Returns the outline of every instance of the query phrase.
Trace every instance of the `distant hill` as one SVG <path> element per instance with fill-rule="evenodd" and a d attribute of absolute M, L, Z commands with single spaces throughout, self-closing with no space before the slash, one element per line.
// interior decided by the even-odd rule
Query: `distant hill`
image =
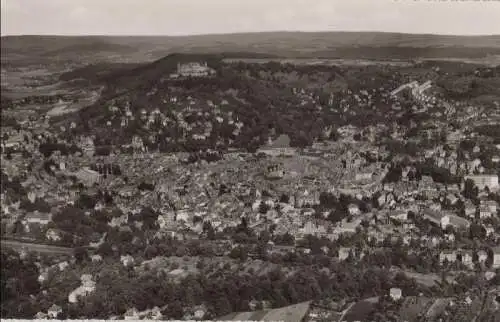
<path fill-rule="evenodd" d="M 79 44 L 74 44 L 53 50 L 49 50 L 40 54 L 44 56 L 70 55 L 76 53 L 82 54 L 93 53 L 101 53 L 105 52 L 110 53 L 117 53 L 121 54 L 132 53 L 136 51 L 137 49 L 131 46 L 119 44 L 110 43 L 105 41 L 96 41 L 92 42 Z"/>
<path fill-rule="evenodd" d="M 129 50 L 133 48 L 125 44 L 116 43 L 104 37 L 91 37 L 47 36 L 7 36 L 1 38 L 1 46 L 2 54 L 6 53 L 10 53 L 32 55 L 46 55 L 71 51 L 83 50 L 87 51 L 88 50 L 99 51 L 104 50 L 106 51 Z"/>
<path fill-rule="evenodd" d="M 135 64 L 113 63 L 102 63 L 92 64 L 66 72 L 60 75 L 59 79 L 62 81 L 69 81 L 81 79 L 93 82 L 101 81 L 114 72 L 132 69 L 139 67 L 142 64 Z"/>
<path fill-rule="evenodd" d="M 135 44 L 140 45 L 150 44 L 156 46 L 167 45 L 184 46 L 197 46 L 201 47 L 212 46 L 216 43 L 219 46 L 252 46 L 265 45 L 289 47 L 295 46 L 319 49 L 322 48 L 355 47 L 361 46 L 380 47 L 466 47 L 479 48 L 483 47 L 500 48 L 500 35 L 476 36 L 457 36 L 422 34 L 387 33 L 377 32 L 263 32 L 261 33 L 246 33 L 224 34 L 201 35 L 170 37 L 142 37 L 138 36 L 124 37 L 106 37 L 110 42 L 131 45 Z M 249 47 L 241 50 L 251 51 Z M 219 51 L 224 51 L 224 48 L 219 48 Z"/>
<path fill-rule="evenodd" d="M 241 52 L 284 57 L 295 57 L 308 58 L 312 57 L 331 58 L 356 58 L 375 59 L 384 58 L 407 59 L 419 57 L 437 57 L 478 58 L 490 55 L 500 55 L 500 35 L 482 36 L 453 36 L 368 32 L 266 32 L 258 33 L 224 34 L 185 36 L 81 36 L 77 37 L 59 36 L 8 36 L 0 38 L 2 55 L 9 54 L 10 56 L 21 55 L 31 57 L 36 56 L 75 55 L 75 60 L 82 51 L 86 53 L 99 52 L 113 53 L 117 55 L 134 56 L 131 54 L 142 54 L 144 59 L 157 59 L 173 52 L 192 53 L 200 53 Z"/>

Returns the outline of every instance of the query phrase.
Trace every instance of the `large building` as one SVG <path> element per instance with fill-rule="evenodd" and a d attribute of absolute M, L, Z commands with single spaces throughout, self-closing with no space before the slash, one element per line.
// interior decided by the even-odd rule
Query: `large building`
<path fill-rule="evenodd" d="M 99 172 L 92 170 L 87 167 L 85 167 L 80 170 L 74 174 L 78 180 L 84 184 L 84 186 L 90 187 L 99 182 L 101 178 Z"/>
<path fill-rule="evenodd" d="M 275 164 L 269 165 L 266 169 L 265 173 L 265 177 L 269 179 L 280 179 L 284 177 L 285 173 L 285 171 L 283 165 L 279 163 L 280 164 Z"/>
<path fill-rule="evenodd" d="M 193 62 L 182 64 L 178 62 L 177 69 L 177 73 L 170 75 L 173 77 L 206 77 L 211 76 L 215 74 L 215 70 L 209 67 L 206 62 L 203 63 Z"/>
<path fill-rule="evenodd" d="M 290 147 L 290 138 L 284 134 L 279 136 L 276 140 L 272 141 L 269 137 L 269 141 L 267 145 L 258 149 L 257 153 L 263 153 L 270 156 L 293 156 L 296 152 L 295 148 Z"/>

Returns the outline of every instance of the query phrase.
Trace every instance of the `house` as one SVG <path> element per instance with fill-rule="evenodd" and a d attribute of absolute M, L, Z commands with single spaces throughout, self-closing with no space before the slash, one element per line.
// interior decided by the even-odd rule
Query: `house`
<path fill-rule="evenodd" d="M 462 264 L 466 265 L 467 266 L 472 266 L 473 264 L 473 252 L 469 250 L 463 250 L 459 252 L 458 256 L 460 256 Z"/>
<path fill-rule="evenodd" d="M 455 205 L 458 201 L 459 200 L 455 195 L 450 193 L 451 194 L 448 194 L 446 198 L 447 202 L 451 205 Z"/>
<path fill-rule="evenodd" d="M 157 320 L 161 320 L 163 317 L 163 313 L 162 315 L 161 310 L 159 307 L 155 306 L 153 309 L 149 310 L 148 310 L 142 314 L 144 319 Z"/>
<path fill-rule="evenodd" d="M 175 269 L 169 272 L 168 272 L 167 276 L 171 278 L 178 279 L 182 278 L 188 275 L 188 272 L 183 269 L 179 268 L 177 269 Z"/>
<path fill-rule="evenodd" d="M 442 211 L 438 212 L 427 208 L 424 212 L 424 218 L 428 220 L 432 223 L 444 229 L 449 226 L 460 229 L 467 228 L 470 226 L 470 222 L 466 219 L 450 213 L 446 213 Z"/>
<path fill-rule="evenodd" d="M 301 230 L 304 235 L 322 235 L 326 234 L 326 230 L 324 226 L 322 225 L 317 225 L 311 221 L 308 221 Z"/>
<path fill-rule="evenodd" d="M 49 319 L 48 315 L 46 313 L 42 312 L 37 312 L 37 313 L 34 318 L 34 319 L 39 320 L 45 320 Z"/>
<path fill-rule="evenodd" d="M 31 232 L 32 228 L 37 227 L 44 226 L 48 224 L 52 221 L 52 214 L 48 213 L 41 213 L 37 211 L 35 211 L 25 215 L 24 219 L 21 222 L 23 225 L 26 232 Z"/>
<path fill-rule="evenodd" d="M 95 147 L 93 139 L 90 137 L 82 137 L 81 139 L 80 137 L 80 142 L 78 143 L 78 147 L 82 150 L 84 154 L 90 157 L 94 155 L 95 151 Z"/>
<path fill-rule="evenodd" d="M 450 263 L 456 262 L 457 260 L 457 255 L 456 251 L 450 250 L 446 250 L 448 251 L 442 251 L 439 256 L 439 260 L 440 264 L 442 264 L 446 261 Z"/>
<path fill-rule="evenodd" d="M 128 223 L 129 215 L 127 214 L 123 214 L 123 215 L 115 217 L 114 216 L 108 224 L 108 225 L 112 227 L 118 227 L 124 225 L 125 225 Z"/>
<path fill-rule="evenodd" d="M 470 227 L 470 221 L 466 219 L 456 215 L 452 214 L 446 216 L 449 218 L 447 225 L 446 222 L 447 221 L 444 221 L 445 225 L 445 229 L 448 225 L 458 229 L 466 229 Z"/>
<path fill-rule="evenodd" d="M 480 175 L 470 175 L 465 177 L 464 179 L 467 180 L 469 179 L 473 181 L 476 186 L 481 190 L 483 190 L 487 187 L 488 187 L 490 191 L 495 191 L 499 189 L 499 186 L 498 175 L 488 174 L 484 174 Z"/>
<path fill-rule="evenodd" d="M 399 288 L 391 288 L 389 292 L 389 294 L 393 301 L 397 301 L 401 299 L 402 297 L 402 290 Z"/>
<path fill-rule="evenodd" d="M 136 152 L 139 151 L 143 151 L 145 150 L 144 145 L 144 143 L 141 137 L 136 135 L 132 139 L 131 146 Z"/>
<path fill-rule="evenodd" d="M 356 181 L 365 181 L 372 180 L 373 176 L 373 173 L 371 172 L 362 172 L 360 173 L 356 173 L 355 178 Z"/>
<path fill-rule="evenodd" d="M 274 165 L 269 165 L 266 169 L 265 173 L 265 177 L 268 179 L 280 179 L 284 177 L 285 173 L 285 171 L 282 164 L 272 164 Z"/>
<path fill-rule="evenodd" d="M 136 187 L 132 187 L 128 186 L 129 187 L 125 187 L 118 191 L 118 195 L 122 198 L 126 198 L 127 199 L 132 197 L 138 191 L 134 188 Z"/>
<path fill-rule="evenodd" d="M 491 271 L 486 271 L 484 275 L 486 280 L 489 281 L 495 277 L 496 275 L 496 273 Z"/>
<path fill-rule="evenodd" d="M 390 214 L 390 217 L 391 219 L 403 222 L 408 220 L 408 212 L 405 210 L 396 210 Z"/>
<path fill-rule="evenodd" d="M 101 262 L 102 260 L 102 256 L 97 254 L 91 256 L 91 261 L 94 263 Z"/>
<path fill-rule="evenodd" d="M 59 271 L 63 271 L 68 267 L 71 265 L 66 261 L 62 261 L 64 262 L 61 262 L 56 265 L 59 270 Z"/>
<path fill-rule="evenodd" d="M 425 209 L 423 214 L 423 218 L 438 226 L 439 226 L 443 227 L 444 223 L 448 224 L 449 218 L 443 219 L 446 215 L 438 211 L 428 208 L 429 209 Z"/>
<path fill-rule="evenodd" d="M 492 217 L 492 213 L 491 208 L 486 205 L 482 204 L 479 207 L 479 218 L 482 219 L 490 218 Z"/>
<path fill-rule="evenodd" d="M 351 215 L 359 215 L 361 212 L 359 208 L 356 204 L 349 204 L 348 207 L 348 213 Z"/>
<path fill-rule="evenodd" d="M 9 136 L 7 140 L 3 141 L 2 139 L 2 148 L 5 149 L 17 149 L 21 147 L 23 143 L 24 139 L 24 136 L 20 134 L 16 134 L 12 136 Z"/>
<path fill-rule="evenodd" d="M 495 234 L 495 229 L 494 227 L 490 225 L 485 225 L 487 226 L 483 226 L 485 230 L 486 234 L 487 237 L 492 236 Z"/>
<path fill-rule="evenodd" d="M 133 257 L 129 255 L 125 255 L 124 257 L 123 254 L 120 258 L 120 260 L 125 267 L 128 267 L 134 265 L 135 261 Z"/>
<path fill-rule="evenodd" d="M 49 224 L 52 220 L 52 214 L 48 213 L 40 213 L 39 211 L 35 210 L 36 211 L 27 214 L 24 218 L 23 223 L 30 224 L 34 224 L 45 225 Z"/>
<path fill-rule="evenodd" d="M 198 308 L 194 311 L 193 315 L 196 320 L 200 320 L 204 318 L 207 312 L 207 310 L 203 307 L 199 307 L 201 308 Z"/>
<path fill-rule="evenodd" d="M 59 241 L 62 239 L 60 231 L 56 230 L 56 229 L 51 228 L 47 230 L 46 235 L 45 235 L 48 240 L 53 241 Z"/>
<path fill-rule="evenodd" d="M 493 258 L 492 267 L 496 269 L 496 268 L 500 268 L 500 246 L 499 246 L 492 248 L 493 254 Z"/>
<path fill-rule="evenodd" d="M 51 319 L 57 319 L 57 318 L 62 312 L 62 308 L 59 306 L 55 304 L 54 304 L 48 309 L 47 314 L 48 318 Z"/>
<path fill-rule="evenodd" d="M 190 218 L 192 215 L 190 211 L 191 210 L 186 209 L 182 209 L 184 210 L 179 210 L 176 214 L 176 221 L 182 222 L 182 221 L 187 223 L 188 222 L 190 221 Z"/>
<path fill-rule="evenodd" d="M 175 222 L 175 212 L 171 211 L 165 214 L 159 215 L 157 219 L 157 222 L 160 229 L 165 229 L 172 226 Z"/>
<path fill-rule="evenodd" d="M 79 297 L 86 296 L 90 294 L 95 291 L 95 283 L 92 279 L 92 276 L 88 274 L 82 274 L 81 279 L 82 285 L 73 291 L 68 295 L 68 302 L 73 303 L 77 303 Z"/>
<path fill-rule="evenodd" d="M 123 316 L 124 320 L 140 320 L 140 318 L 138 310 L 134 307 L 127 310 Z"/>
<path fill-rule="evenodd" d="M 319 205 L 320 201 L 319 198 L 320 194 L 317 192 L 311 192 L 307 190 L 301 192 L 294 195 L 295 203 L 295 207 L 297 208 L 301 208 L 307 206 L 312 207 L 316 205 Z"/>
<path fill-rule="evenodd" d="M 486 251 L 482 250 L 479 250 L 477 254 L 478 258 L 478 262 L 481 263 L 485 263 L 487 261 L 488 257 L 488 255 Z"/>
<path fill-rule="evenodd" d="M 333 233 L 335 235 L 339 236 L 342 234 L 352 234 L 356 233 L 357 226 L 358 227 L 359 227 L 362 221 L 362 219 L 356 219 L 350 222 L 349 222 L 345 219 L 336 225 L 338 226 L 334 228 Z"/>
<path fill-rule="evenodd" d="M 101 176 L 98 171 L 91 170 L 91 169 L 87 167 L 83 167 L 82 169 L 75 173 L 74 174 L 77 179 L 85 186 L 88 187 L 92 187 L 92 186 L 100 181 Z"/>
<path fill-rule="evenodd" d="M 340 247 L 338 253 L 338 259 L 341 261 L 346 260 L 350 255 L 351 249 L 347 247 Z"/>
<path fill-rule="evenodd" d="M 102 235 L 96 232 L 94 232 L 88 236 L 89 238 L 89 247 L 94 249 L 98 249 L 105 241 L 107 236 L 107 233 L 102 234 Z"/>
<path fill-rule="evenodd" d="M 444 235 L 445 239 L 451 242 L 454 242 L 455 240 L 456 239 L 454 234 L 453 233 L 451 234 L 446 234 Z"/>
<path fill-rule="evenodd" d="M 465 203 L 464 208 L 465 216 L 469 218 L 474 219 L 476 215 L 476 206 L 469 201 Z"/>
<path fill-rule="evenodd" d="M 489 211 L 493 214 L 495 214 L 497 211 L 497 202 L 493 200 L 482 200 L 479 205 L 489 209 Z"/>

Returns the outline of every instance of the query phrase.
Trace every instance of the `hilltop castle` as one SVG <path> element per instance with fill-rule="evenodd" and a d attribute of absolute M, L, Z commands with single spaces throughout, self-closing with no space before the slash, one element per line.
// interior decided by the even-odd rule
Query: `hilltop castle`
<path fill-rule="evenodd" d="M 179 63 L 177 65 L 177 72 L 171 75 L 171 78 L 184 77 L 206 77 L 211 76 L 215 74 L 215 70 L 209 67 L 206 62 L 201 63 L 197 62 L 191 62 L 183 64 Z"/>

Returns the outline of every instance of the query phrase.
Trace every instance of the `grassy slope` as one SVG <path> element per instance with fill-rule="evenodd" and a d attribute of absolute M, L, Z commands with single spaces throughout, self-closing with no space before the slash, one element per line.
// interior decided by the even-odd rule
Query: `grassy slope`
<path fill-rule="evenodd" d="M 302 321 L 309 309 L 310 302 L 304 302 L 285 307 L 268 310 L 257 311 L 253 312 L 246 312 L 232 313 L 226 316 L 219 319 L 220 320 L 242 320 L 265 321 L 281 321 L 298 322 Z"/>

